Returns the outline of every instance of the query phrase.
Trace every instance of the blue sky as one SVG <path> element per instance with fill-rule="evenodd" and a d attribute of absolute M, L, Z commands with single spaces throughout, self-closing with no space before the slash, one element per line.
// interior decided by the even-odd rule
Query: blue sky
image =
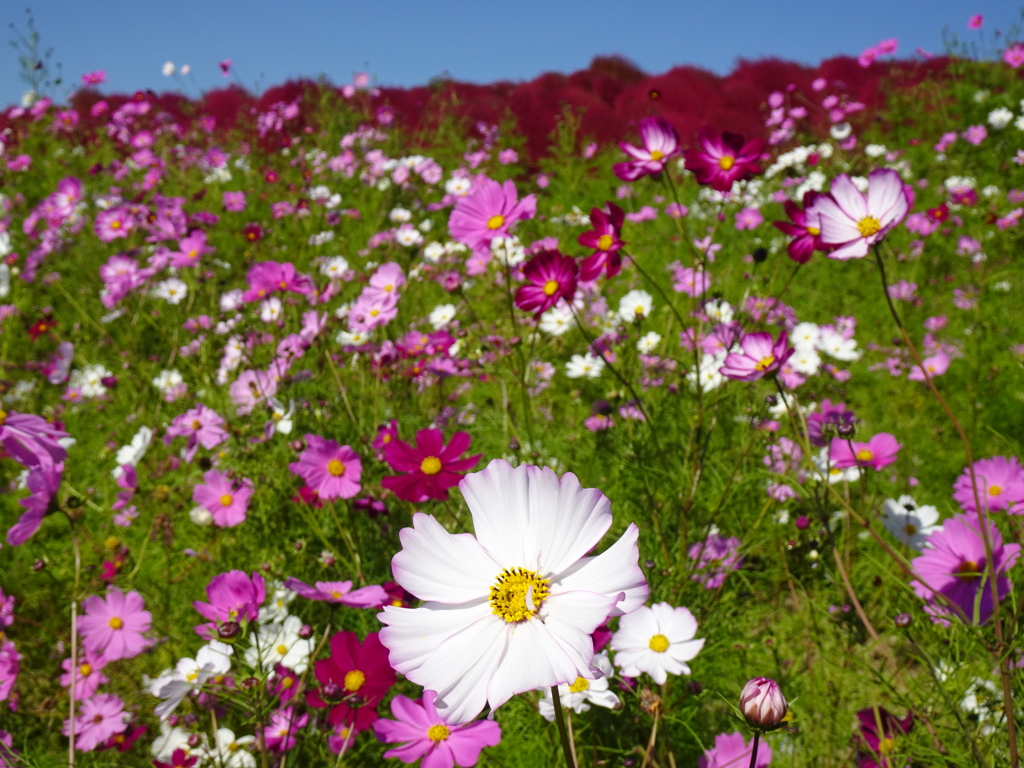
<path fill-rule="evenodd" d="M 975 40 L 978 34 L 965 29 L 970 14 L 984 13 L 986 40 L 996 28 L 1005 30 L 1020 19 L 1019 3 L 993 0 L 861 0 L 851 3 L 828 0 L 709 0 L 563 2 L 536 0 L 490 3 L 479 0 L 375 0 L 371 2 L 292 0 L 172 0 L 37 0 L 31 3 L 44 48 L 53 48 L 53 61 L 62 63 L 66 80 L 76 82 L 84 71 L 106 69 L 108 91 L 129 92 L 142 87 L 163 90 L 181 86 L 160 73 L 164 61 L 191 65 L 193 77 L 186 82 L 193 93 L 225 83 L 216 62 L 231 57 L 243 84 L 273 85 L 294 77 L 325 74 L 336 83 L 348 82 L 354 72 L 366 69 L 383 85 L 417 85 L 443 73 L 465 81 L 527 80 L 547 71 L 569 72 L 586 67 L 594 55 L 621 53 L 650 73 L 662 72 L 677 64 L 692 64 L 725 74 L 739 57 L 777 56 L 811 64 L 838 54 L 855 54 L 883 38 L 898 37 L 903 56 L 919 47 L 941 53 L 943 27 Z M 4 45 L 0 54 L 0 104 L 16 102 L 26 87 L 19 81 L 15 50 Z M 24 4 L 14 1 L 1 4 L 0 21 L 24 27 Z"/>

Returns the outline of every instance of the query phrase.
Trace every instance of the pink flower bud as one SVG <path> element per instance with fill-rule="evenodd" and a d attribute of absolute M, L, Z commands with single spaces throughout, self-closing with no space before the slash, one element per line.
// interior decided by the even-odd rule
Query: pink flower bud
<path fill-rule="evenodd" d="M 740 707 L 747 722 L 752 728 L 761 731 L 770 731 L 779 727 L 788 711 L 788 704 L 775 680 L 761 677 L 748 680 L 741 693 L 740 700 Z"/>

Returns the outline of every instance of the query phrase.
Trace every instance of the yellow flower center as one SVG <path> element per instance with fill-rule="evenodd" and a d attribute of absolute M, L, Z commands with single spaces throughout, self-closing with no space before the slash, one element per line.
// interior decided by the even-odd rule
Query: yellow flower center
<path fill-rule="evenodd" d="M 282 643 L 277 645 L 275 649 L 278 655 L 282 656 L 286 655 L 288 650 L 287 646 Z"/>
<path fill-rule="evenodd" d="M 653 150 L 650 154 L 651 154 L 651 160 L 658 161 L 662 160 L 665 156 L 661 151 L 657 150 Z"/>
<path fill-rule="evenodd" d="M 549 580 L 532 571 L 521 568 L 509 568 L 498 575 L 496 582 L 490 589 L 490 602 L 493 614 L 498 615 L 509 623 L 524 621 L 532 618 L 549 595 Z"/>
<path fill-rule="evenodd" d="M 598 250 L 607 251 L 614 243 L 613 236 L 606 234 L 600 236 L 597 245 Z"/>
<path fill-rule="evenodd" d="M 878 752 L 882 755 L 886 755 L 891 754 L 894 750 L 895 744 L 893 739 L 887 738 L 881 738 L 879 741 Z"/>
<path fill-rule="evenodd" d="M 88 677 L 92 672 L 92 668 L 90 664 L 86 663 L 79 666 L 79 674 L 83 677 Z"/>
<path fill-rule="evenodd" d="M 193 670 L 186 675 L 186 680 L 189 682 L 193 682 L 197 680 L 199 676 L 199 670 Z"/>
<path fill-rule="evenodd" d="M 775 360 L 774 355 L 768 355 L 760 360 L 756 365 L 755 368 L 758 371 L 765 371 L 774 364 Z"/>
<path fill-rule="evenodd" d="M 589 681 L 586 679 L 578 676 L 575 681 L 570 685 L 569 689 L 571 693 L 580 693 L 588 690 L 590 687 Z"/>
<path fill-rule="evenodd" d="M 867 216 L 859 221 L 857 224 L 857 228 L 863 237 L 869 237 L 879 232 L 881 228 L 881 224 L 878 218 L 871 216 Z"/>
<path fill-rule="evenodd" d="M 345 471 L 345 466 L 339 459 L 333 459 L 328 462 L 327 468 L 330 475 L 337 477 L 339 477 L 343 475 Z"/>
<path fill-rule="evenodd" d="M 199 430 L 201 427 L 201 422 L 197 419 L 192 422 L 192 429 L 195 430 Z"/>
<path fill-rule="evenodd" d="M 505 218 L 502 214 L 498 214 L 489 218 L 487 224 L 488 229 L 492 230 L 496 230 L 502 227 L 505 222 Z"/>
<path fill-rule="evenodd" d="M 112 229 L 117 230 L 121 228 L 121 222 L 114 220 L 110 225 Z"/>
<path fill-rule="evenodd" d="M 1002 492 L 1002 487 L 997 485 L 993 485 L 989 487 L 988 492 L 990 496 L 999 496 Z"/>
<path fill-rule="evenodd" d="M 285 281 L 281 281 L 280 283 L 279 281 L 279 288 L 283 290 L 287 288 L 287 284 Z"/>
<path fill-rule="evenodd" d="M 654 651 L 660 653 L 664 653 L 670 647 L 670 642 L 666 636 L 662 634 L 657 634 L 651 638 L 649 642 L 649 648 Z"/>
<path fill-rule="evenodd" d="M 719 161 L 719 165 L 721 169 L 727 171 L 731 169 L 735 163 L 735 158 L 730 155 L 723 155 Z"/>
<path fill-rule="evenodd" d="M 438 474 L 442 468 L 442 464 L 439 458 L 434 456 L 427 456 L 421 463 L 420 471 L 429 476 Z"/>
<path fill-rule="evenodd" d="M 806 229 L 807 233 L 811 235 L 817 237 L 820 233 L 820 229 L 815 227 L 807 227 Z"/>
<path fill-rule="evenodd" d="M 233 501 L 233 497 L 229 494 L 225 494 L 220 497 L 220 503 L 226 507 L 231 505 Z"/>
<path fill-rule="evenodd" d="M 108 623 L 111 628 L 117 630 L 122 628 L 123 622 L 121 618 L 115 616 L 115 617 L 110 618 Z"/>
<path fill-rule="evenodd" d="M 332 598 L 336 599 L 340 599 L 343 595 L 344 594 L 340 592 L 335 590 L 333 590 L 328 593 L 330 594 Z"/>
<path fill-rule="evenodd" d="M 194 258 L 198 255 L 198 251 L 193 249 L 193 250 L 189 251 L 188 256 L 190 258 Z"/>
<path fill-rule="evenodd" d="M 908 535 L 914 535 L 918 532 L 918 528 L 913 524 L 908 524 L 904 526 L 904 532 Z"/>
<path fill-rule="evenodd" d="M 981 574 L 978 570 L 978 564 L 972 561 L 964 561 L 954 571 L 956 577 L 964 581 L 972 581 L 980 578 Z"/>
<path fill-rule="evenodd" d="M 359 670 L 353 670 L 346 673 L 344 680 L 344 685 L 345 689 L 353 693 L 358 691 L 364 685 L 366 678 L 364 673 Z"/>
<path fill-rule="evenodd" d="M 555 294 L 558 290 L 559 285 L 557 281 L 553 280 L 548 280 L 543 287 L 543 291 L 545 295 L 550 297 Z"/>
<path fill-rule="evenodd" d="M 6 423 L 7 413 L 4 411 L 0 410 L 0 426 L 2 426 Z"/>
<path fill-rule="evenodd" d="M 874 456 L 874 452 L 866 448 L 862 448 L 856 452 L 856 459 L 860 462 L 867 462 L 873 460 Z"/>
<path fill-rule="evenodd" d="M 281 682 L 281 688 L 284 690 L 288 690 L 294 686 L 295 680 L 290 677 L 284 677 Z"/>
<path fill-rule="evenodd" d="M 449 728 L 443 724 L 434 724 L 428 730 L 427 735 L 430 740 L 436 743 L 446 740 L 450 734 Z"/>

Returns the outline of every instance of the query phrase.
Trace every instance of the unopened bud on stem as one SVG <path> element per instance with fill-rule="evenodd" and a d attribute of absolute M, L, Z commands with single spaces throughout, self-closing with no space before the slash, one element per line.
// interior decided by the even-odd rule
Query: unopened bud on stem
<path fill-rule="evenodd" d="M 775 680 L 761 677 L 748 680 L 741 693 L 740 700 L 740 708 L 749 726 L 758 731 L 765 732 L 777 729 L 781 725 L 788 710 L 787 702 Z"/>

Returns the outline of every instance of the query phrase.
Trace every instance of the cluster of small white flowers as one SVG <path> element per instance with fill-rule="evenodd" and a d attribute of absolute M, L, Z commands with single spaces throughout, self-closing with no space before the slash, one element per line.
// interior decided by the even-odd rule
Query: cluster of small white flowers
<path fill-rule="evenodd" d="M 100 397 L 108 391 L 102 382 L 102 379 L 112 376 L 112 373 L 100 364 L 93 364 L 75 370 L 70 374 L 69 387 L 78 389 L 83 397 L 90 398 Z"/>
<path fill-rule="evenodd" d="M 779 155 L 774 164 L 765 170 L 764 177 L 770 179 L 784 171 L 792 169 L 798 173 L 802 173 L 804 167 L 813 154 L 825 159 L 830 158 L 833 153 L 833 146 L 828 142 L 817 145 L 800 146 Z"/>

